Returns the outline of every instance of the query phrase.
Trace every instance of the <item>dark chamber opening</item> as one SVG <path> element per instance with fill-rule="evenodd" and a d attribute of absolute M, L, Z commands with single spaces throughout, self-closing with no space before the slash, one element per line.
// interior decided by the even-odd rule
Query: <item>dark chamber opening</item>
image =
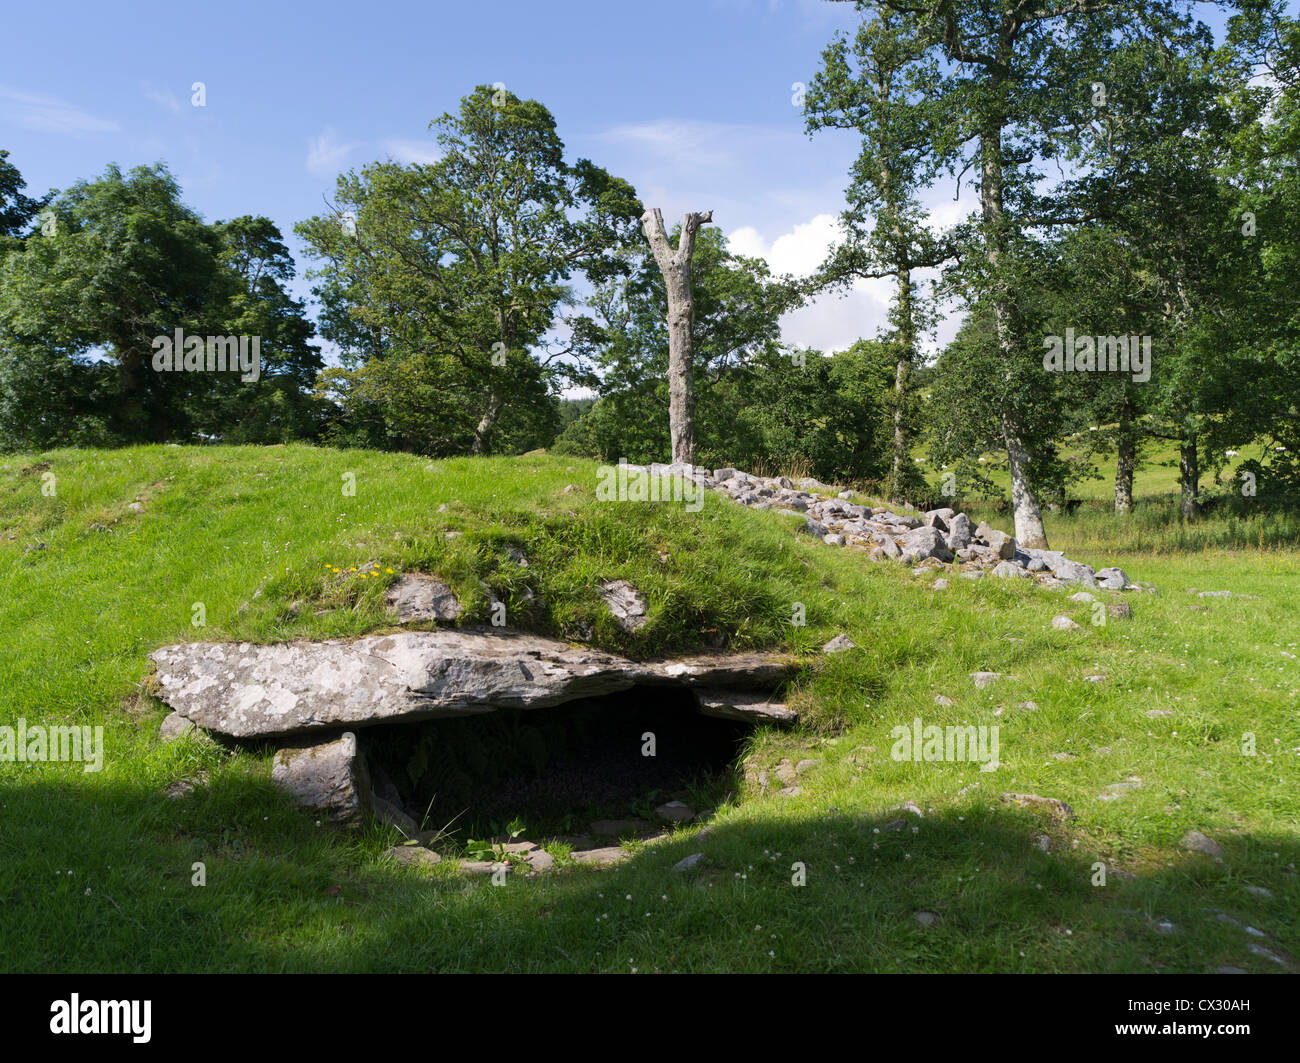
<path fill-rule="evenodd" d="M 405 809 L 423 829 L 444 830 L 457 841 L 503 836 L 512 823 L 526 827 L 521 837 L 532 840 L 584 834 L 593 820 L 635 818 L 655 822 L 654 808 L 671 800 L 683 800 L 698 813 L 711 809 L 735 786 L 738 759 L 750 724 L 700 715 L 692 692 L 681 686 L 638 686 L 624 692 L 539 709 L 500 709 L 485 715 L 373 728 L 366 732 L 366 753 L 378 781 L 391 781 Z M 654 756 L 644 755 L 649 733 L 653 735 Z"/>

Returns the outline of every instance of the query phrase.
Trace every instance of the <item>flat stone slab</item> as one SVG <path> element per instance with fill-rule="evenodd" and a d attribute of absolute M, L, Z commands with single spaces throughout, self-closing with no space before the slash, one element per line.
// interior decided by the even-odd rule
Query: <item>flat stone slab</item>
<path fill-rule="evenodd" d="M 582 851 L 573 852 L 571 856 L 574 861 L 581 864 L 587 864 L 599 866 L 608 866 L 624 862 L 632 857 L 632 852 L 619 846 L 612 846 Z"/>
<path fill-rule="evenodd" d="M 766 722 L 784 724 L 792 724 L 798 721 L 798 713 L 780 702 L 772 700 L 763 694 L 741 691 L 727 691 L 700 687 L 695 692 L 701 714 L 710 716 L 752 722 Z"/>
<path fill-rule="evenodd" d="M 640 664 L 618 656 L 524 633 L 457 629 L 401 633 L 357 639 L 258 645 L 247 643 L 189 643 L 164 647 L 149 655 L 156 665 L 160 698 L 184 718 L 205 729 L 236 738 L 288 736 L 318 730 L 481 714 L 500 708 L 541 708 L 626 690 L 640 683 L 769 690 L 794 673 L 798 661 L 786 655 L 755 653 L 706 655 Z"/>

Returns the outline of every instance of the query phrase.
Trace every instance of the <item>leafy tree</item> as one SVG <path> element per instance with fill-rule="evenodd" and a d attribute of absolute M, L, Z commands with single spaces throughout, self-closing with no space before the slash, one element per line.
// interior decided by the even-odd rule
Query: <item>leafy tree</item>
<path fill-rule="evenodd" d="M 549 396 L 566 382 L 587 380 L 568 347 L 548 346 L 547 337 L 572 294 L 569 282 L 576 274 L 598 284 L 625 269 L 621 255 L 633 242 L 642 209 L 631 186 L 585 160 L 568 163 L 551 114 L 539 103 L 482 85 L 462 100 L 458 111 L 433 121 L 443 156 L 432 164 L 376 163 L 338 178 L 336 211 L 296 226 L 320 266 L 313 274 L 323 309 L 320 331 L 343 350 L 344 368 L 325 374 L 325 392 L 344 409 L 351 429 L 383 445 L 434 452 L 487 452 L 500 416 L 509 406 L 550 408 Z"/>
<path fill-rule="evenodd" d="M 1174 0 L 1047 0 L 881 0 L 880 6 L 910 18 L 902 25 L 908 50 L 939 59 L 943 75 L 935 87 L 934 105 L 949 121 L 930 132 L 931 153 L 940 154 L 961 144 L 960 163 L 974 172 L 980 213 L 960 239 L 958 265 L 949 275 L 953 291 L 963 294 L 970 306 L 983 304 L 990 316 L 996 353 L 997 421 L 1011 476 L 1016 535 L 1025 547 L 1047 546 L 1035 484 L 1034 454 L 1052 454 L 1052 436 L 1031 436 L 1033 424 L 1049 425 L 1038 407 L 1050 408 L 1057 388 L 1042 370 L 1040 320 L 1025 315 L 1031 304 L 1020 295 L 1033 282 L 1043 232 L 1086 220 L 1086 177 L 1063 172 L 1056 182 L 1048 180 L 1044 162 L 1072 158 L 1090 134 L 1080 115 L 1088 103 L 1093 72 L 1103 65 L 1106 52 L 1145 35 L 1163 39 L 1182 28 L 1185 5 Z"/>
<path fill-rule="evenodd" d="M 849 128 L 862 134 L 862 147 L 853 167 L 841 223 L 847 238 L 835 247 L 810 287 L 845 287 L 857 279 L 891 277 L 897 287 L 891 310 L 895 372 L 892 406 L 892 465 L 886 490 L 890 498 L 914 497 L 922 481 L 910 457 L 910 426 L 918 416 L 913 376 L 920 362 L 918 339 L 929 319 L 913 278 L 918 268 L 938 266 L 952 251 L 927 228 L 915 194 L 930 184 L 952 149 L 942 146 L 943 116 L 935 110 L 939 68 L 918 37 L 915 15 L 878 7 L 865 17 L 852 41 L 840 36 L 823 52 L 822 65 L 804 101 L 808 129 Z"/>
<path fill-rule="evenodd" d="M 218 260 L 224 277 L 216 304 L 207 314 L 212 326 L 224 334 L 259 336 L 261 367 L 257 381 L 244 381 L 235 376 L 216 376 L 192 411 L 192 422 L 198 431 L 231 442 L 279 442 L 316 436 L 326 415 L 324 404 L 310 395 L 323 365 L 318 347 L 311 342 L 315 331 L 302 302 L 293 298 L 285 288 L 295 275 L 293 260 L 276 225 L 265 217 L 245 216 L 213 225 L 220 242 Z"/>
<path fill-rule="evenodd" d="M 27 186 L 18 169 L 8 161 L 9 151 L 0 149 L 0 250 L 6 238 L 19 238 L 27 227 L 48 202 L 49 196 L 36 201 L 21 192 Z"/>
<path fill-rule="evenodd" d="M 320 362 L 302 306 L 288 296 L 283 286 L 292 276 L 292 262 L 272 222 L 251 216 L 209 226 L 181 202 L 179 188 L 163 163 L 123 173 L 113 165 L 95 181 L 81 182 L 51 203 L 52 224 L 36 229 L 0 267 L 0 444 L 14 447 L 74 443 L 106 444 L 193 438 L 194 434 L 248 441 L 283 440 L 313 433 L 317 416 L 309 412 L 305 391 L 311 384 Z M 177 329 L 190 336 L 258 336 L 262 370 L 256 382 L 242 380 L 239 372 L 161 372 L 154 369 L 155 337 L 173 338 Z"/>
<path fill-rule="evenodd" d="M 122 441 L 161 441 L 187 429 L 186 399 L 199 374 L 153 372 L 153 338 L 180 329 L 199 334 L 219 278 L 217 234 L 180 201 L 179 189 L 164 164 L 133 169 L 127 176 L 113 165 L 96 181 L 80 182 L 53 202 L 54 225 L 27 238 L 22 253 L 7 256 L 0 268 L 0 330 L 6 341 L 0 356 L 0 416 L 12 441 L 22 437 L 36 444 L 78 438 L 80 421 L 91 434 Z"/>

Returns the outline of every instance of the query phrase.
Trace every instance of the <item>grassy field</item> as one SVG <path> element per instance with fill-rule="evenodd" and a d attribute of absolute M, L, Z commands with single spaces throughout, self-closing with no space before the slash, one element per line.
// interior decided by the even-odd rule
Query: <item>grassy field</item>
<path fill-rule="evenodd" d="M 594 464 L 545 456 L 448 460 L 298 447 L 145 448 L 7 456 L 0 464 L 0 721 L 103 725 L 107 751 L 100 773 L 72 764 L 0 764 L 0 968 L 11 971 L 1212 971 L 1223 964 L 1266 973 L 1294 970 L 1299 949 L 1300 557 L 1293 524 L 1267 516 L 1184 526 L 1155 504 L 1122 521 L 1100 508 L 1047 519 L 1053 546 L 1093 565 L 1118 564 L 1159 593 L 1096 593 L 1132 604 L 1133 617 L 1094 625 L 1092 608 L 1018 582 L 934 580 L 796 535 L 797 520 L 709 498 L 700 514 L 669 505 L 596 502 Z M 703 840 L 691 825 L 611 871 L 570 868 L 497 886 L 445 864 L 430 870 L 399 867 L 385 853 L 396 832 L 342 833 L 297 810 L 270 782 L 270 752 L 190 739 L 164 746 L 155 736 L 165 708 L 147 693 L 148 651 L 179 640 L 349 636 L 383 628 L 383 586 L 410 569 L 440 573 L 467 606 L 462 623 L 484 623 L 490 604 L 480 579 L 508 604 L 512 623 L 563 638 L 590 624 L 596 645 L 636 657 L 698 649 L 724 635 L 732 648 L 788 646 L 810 661 L 788 696 L 804 715 L 800 729 L 755 731 L 747 753 L 753 767 L 770 768 L 783 758 L 816 760 L 791 799 L 738 786 Z M 919 717 L 927 724 L 999 725 L 1001 766 L 892 760 L 890 729 Z M 627 636 L 603 612 L 596 587 L 626 577 L 649 599 L 649 624 Z M 1076 811 L 1070 823 L 1000 799 L 1008 791 L 1062 799 Z M 1222 845 L 1221 862 L 1178 847 L 1192 828 Z M 861 648 L 822 659 L 814 650 L 843 631 Z M 180 779 L 199 780 L 190 794 L 170 799 L 163 790 Z M 975 689 L 973 671 L 1005 673 L 991 688 Z M 676 860 L 703 851 L 696 871 L 673 872 Z M 1056 632 L 1049 621 L 1064 612 L 1083 629 Z M 925 814 L 891 830 L 909 800 Z M 524 548 L 529 568 L 509 563 L 509 546 Z M 807 626 L 790 625 L 795 602 L 806 606 Z M 206 886 L 191 885 L 194 862 L 206 864 Z"/>

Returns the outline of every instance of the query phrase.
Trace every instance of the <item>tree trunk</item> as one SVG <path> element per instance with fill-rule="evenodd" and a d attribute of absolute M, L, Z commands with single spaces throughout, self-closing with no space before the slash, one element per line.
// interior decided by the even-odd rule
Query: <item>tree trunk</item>
<path fill-rule="evenodd" d="M 1012 498 L 1015 526 L 1015 537 L 1019 546 L 1040 549 L 1049 549 L 1039 504 L 1029 482 L 1030 455 L 1010 417 L 1004 413 L 1002 420 L 1003 435 L 1008 455 L 1012 485 Z"/>
<path fill-rule="evenodd" d="M 489 394 L 486 408 L 475 430 L 475 436 L 471 449 L 471 454 L 478 455 L 486 453 L 495 424 L 504 405 L 504 398 L 494 391 Z"/>
<path fill-rule="evenodd" d="M 668 240 L 660 209 L 652 208 L 642 216 L 643 227 L 658 266 L 664 279 L 668 305 L 669 361 L 668 367 L 671 462 L 693 465 L 695 456 L 693 375 L 694 367 L 692 336 L 693 324 L 693 300 L 691 288 L 691 258 L 696 235 L 700 227 L 712 220 L 712 212 L 688 213 L 684 216 L 678 248 L 674 252 Z"/>
<path fill-rule="evenodd" d="M 1012 362 L 1016 355 L 1016 346 L 1011 325 L 1011 298 L 1001 274 L 1001 263 L 1006 240 L 1003 215 L 1003 153 L 1000 123 L 981 133 L 981 171 L 980 192 L 982 212 L 986 230 L 986 256 L 994 286 L 993 303 L 997 341 L 1000 355 L 1006 367 L 1004 378 L 1009 383 L 1012 377 Z M 1008 455 L 1012 484 L 1012 497 L 1017 543 L 1023 547 L 1047 549 L 1048 544 L 1040 508 L 1029 481 L 1030 456 L 1022 438 L 1022 427 L 1011 396 L 1006 395 L 1000 420 L 1004 442 Z"/>
<path fill-rule="evenodd" d="M 890 500 L 901 504 L 904 488 L 904 471 L 907 455 L 907 439 L 904 418 L 903 400 L 906 390 L 910 367 L 908 360 L 900 353 L 896 369 L 892 472 L 889 493 Z"/>
<path fill-rule="evenodd" d="M 913 363 L 915 341 L 910 270 L 905 265 L 898 268 L 898 288 L 900 346 L 896 366 L 892 472 L 889 495 L 892 500 L 902 500 L 904 491 L 905 469 L 908 457 L 907 434 L 905 422 L 905 406 L 911 368 Z"/>
<path fill-rule="evenodd" d="M 1121 404 L 1118 437 L 1114 506 L 1116 512 L 1126 514 L 1132 512 L 1132 502 L 1133 480 L 1136 462 L 1136 437 L 1132 424 L 1133 409 L 1131 400 L 1126 395 Z"/>
<path fill-rule="evenodd" d="M 1181 443 L 1180 455 L 1181 514 L 1187 520 L 1195 519 L 1199 514 L 1199 468 L 1196 436 L 1192 436 Z"/>

